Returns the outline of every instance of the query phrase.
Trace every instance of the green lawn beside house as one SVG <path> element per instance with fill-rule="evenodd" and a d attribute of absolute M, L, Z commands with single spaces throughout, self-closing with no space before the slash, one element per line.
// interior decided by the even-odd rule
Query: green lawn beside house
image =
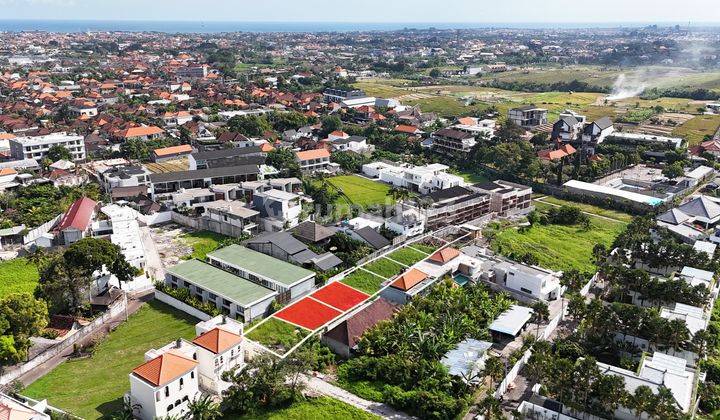
<path fill-rule="evenodd" d="M 356 175 L 344 175 L 330 178 L 326 180 L 340 192 L 353 204 L 364 207 L 379 204 L 387 204 L 389 205 L 393 203 L 392 197 L 387 195 L 391 187 L 387 184 L 375 181 Z"/>
<path fill-rule="evenodd" d="M 365 269 L 372 272 L 389 279 L 395 275 L 399 274 L 406 269 L 405 267 L 386 258 L 380 258 L 362 267 Z"/>
<path fill-rule="evenodd" d="M 39 275 L 37 267 L 24 258 L 15 258 L 15 259 L 4 261 L 0 261 L 0 298 L 15 293 L 33 293 L 38 283 Z"/>
<path fill-rule="evenodd" d="M 423 253 L 408 247 L 405 247 L 391 253 L 386 256 L 393 260 L 409 266 L 410 266 L 423 259 L 427 257 L 427 255 Z"/>
<path fill-rule="evenodd" d="M 257 342 L 281 354 L 287 351 L 308 335 L 308 331 L 276 318 L 270 318 L 247 334 L 247 338 Z"/>
<path fill-rule="evenodd" d="M 356 270 L 340 282 L 371 295 L 380 290 L 383 280 L 382 278 L 368 272 L 361 270 Z"/>
<path fill-rule="evenodd" d="M 129 391 L 130 385 L 128 377 L 132 370 L 144 362 L 144 354 L 148 349 L 161 347 L 179 338 L 191 339 L 195 337 L 194 325 L 198 320 L 158 301 L 150 301 L 97 345 L 92 357 L 65 362 L 26 388 L 22 394 L 35 399 L 47 399 L 51 405 L 86 419 L 93 419 L 110 416 L 122 408 L 122 399 L 124 394 Z"/>

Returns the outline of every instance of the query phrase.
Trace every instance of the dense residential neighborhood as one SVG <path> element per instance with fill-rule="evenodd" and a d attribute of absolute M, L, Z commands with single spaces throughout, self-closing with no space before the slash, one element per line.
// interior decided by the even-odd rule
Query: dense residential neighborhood
<path fill-rule="evenodd" d="M 142 29 L 13 30 L 0 21 L 0 411 L 8 419 L 380 419 L 710 419 L 720 416 L 720 250 L 720 32 L 716 27 L 657 25 L 538 29 L 521 27 L 322 30 L 235 31 Z"/>

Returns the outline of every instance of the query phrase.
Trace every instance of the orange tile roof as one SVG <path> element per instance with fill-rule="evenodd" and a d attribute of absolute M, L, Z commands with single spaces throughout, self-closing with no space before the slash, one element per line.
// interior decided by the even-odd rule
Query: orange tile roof
<path fill-rule="evenodd" d="M 330 152 L 326 149 L 317 149 L 313 150 L 303 151 L 296 153 L 297 158 L 301 161 L 330 157 Z"/>
<path fill-rule="evenodd" d="M 275 150 L 275 148 L 271 145 L 268 143 L 262 143 L 264 144 L 260 145 L 260 148 L 262 152 L 269 152 Z"/>
<path fill-rule="evenodd" d="M 19 173 L 14 169 L 12 168 L 3 168 L 1 169 L 0 170 L 0 176 L 1 176 L 15 175 Z"/>
<path fill-rule="evenodd" d="M 429 260 L 439 263 L 444 264 L 450 261 L 460 255 L 460 251 L 452 247 L 448 247 L 436 252 L 429 257 Z"/>
<path fill-rule="evenodd" d="M 396 279 L 391 285 L 391 286 L 401 290 L 405 291 L 409 290 L 427 278 L 429 278 L 427 274 L 419 270 L 413 268 L 408 271 Z"/>
<path fill-rule="evenodd" d="M 193 340 L 193 343 L 210 351 L 216 354 L 222 353 L 238 344 L 242 341 L 242 336 L 217 327 L 199 336 Z"/>
<path fill-rule="evenodd" d="M 0 140 L 3 140 L 12 139 L 16 137 L 14 134 L 8 133 L 0 133 Z"/>
<path fill-rule="evenodd" d="M 121 133 L 121 137 L 127 138 L 147 136 L 152 135 L 159 134 L 164 132 L 163 130 L 157 127 L 153 126 L 141 126 L 139 127 L 131 127 L 125 130 Z"/>
<path fill-rule="evenodd" d="M 143 379 L 155 386 L 161 386 L 190 371 L 199 364 L 195 361 L 171 352 L 167 352 L 135 368 L 132 373 Z"/>
<path fill-rule="evenodd" d="M 153 153 L 157 156 L 164 156 L 177 154 L 184 153 L 191 153 L 193 148 L 189 145 L 185 144 L 183 145 L 174 146 L 168 147 L 155 149 Z"/>
<path fill-rule="evenodd" d="M 462 125 L 474 125 L 476 122 L 475 118 L 469 117 L 458 118 L 458 123 Z"/>
<path fill-rule="evenodd" d="M 407 125 L 399 125 L 395 127 L 395 131 L 405 133 L 412 134 L 416 134 L 419 130 L 418 128 L 413 126 Z"/>

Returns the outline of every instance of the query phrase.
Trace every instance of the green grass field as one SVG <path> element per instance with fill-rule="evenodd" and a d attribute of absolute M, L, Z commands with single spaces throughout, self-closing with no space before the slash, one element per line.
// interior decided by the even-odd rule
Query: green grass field
<path fill-rule="evenodd" d="M 386 256 L 393 260 L 409 266 L 410 266 L 423 259 L 427 256 L 423 253 L 410 248 L 402 248 L 393 252 Z"/>
<path fill-rule="evenodd" d="M 386 184 L 374 181 L 355 175 L 344 175 L 330 178 L 327 181 L 341 193 L 343 197 L 337 203 L 342 204 L 345 198 L 352 204 L 365 207 L 378 204 L 386 204 L 391 205 L 393 201 L 392 197 L 388 196 L 390 186 Z"/>
<path fill-rule="evenodd" d="M 380 290 L 383 281 L 382 278 L 362 270 L 357 270 L 345 278 L 341 282 L 361 291 L 371 295 Z"/>
<path fill-rule="evenodd" d="M 589 213 L 614 219 L 623 222 L 628 223 L 632 220 L 633 216 L 629 214 L 615 210 L 607 209 L 589 204 L 580 203 L 564 200 L 551 196 L 544 196 L 540 202 L 535 198 L 533 204 L 540 209 L 544 209 L 543 203 L 548 203 L 561 206 L 564 205 L 574 206 L 579 208 L 583 211 Z M 548 207 L 548 204 L 544 205 Z"/>
<path fill-rule="evenodd" d="M 693 118 L 673 130 L 672 135 L 685 138 L 690 146 L 696 145 L 702 142 L 707 135 L 713 136 L 720 126 L 720 115 L 701 115 Z"/>
<path fill-rule="evenodd" d="M 488 182 L 489 180 L 484 174 L 476 172 L 465 170 L 456 170 L 451 172 L 454 174 L 460 176 L 464 179 L 466 183 L 475 184 Z"/>
<path fill-rule="evenodd" d="M 185 243 L 193 248 L 193 251 L 191 255 L 187 257 L 188 259 L 193 258 L 203 260 L 205 260 L 207 254 L 217 249 L 220 243 L 227 238 L 226 236 L 209 231 L 199 231 L 181 235 L 180 239 Z"/>
<path fill-rule="evenodd" d="M 595 268 L 592 262 L 592 250 L 595 244 L 601 243 L 607 246 L 611 245 L 616 236 L 622 232 L 627 223 L 622 222 L 616 222 L 591 216 L 591 228 L 587 231 L 583 231 L 577 226 L 547 225 L 536 225 L 525 232 L 520 232 L 514 227 L 507 228 L 499 233 L 493 240 L 491 245 L 494 251 L 507 256 L 512 253 L 522 254 L 530 252 L 536 256 L 540 266 L 555 270 L 567 270 L 573 268 L 586 272 L 594 272 Z"/>
<path fill-rule="evenodd" d="M 231 420 L 330 420 L 349 419 L 370 420 L 381 419 L 379 417 L 332 398 L 326 397 L 319 397 L 293 403 L 288 407 L 250 415 L 241 416 L 225 415 L 222 419 Z"/>
<path fill-rule="evenodd" d="M 380 258 L 364 266 L 363 268 L 384 277 L 389 278 L 400 273 L 406 269 L 404 267 L 392 261 L 385 258 Z"/>
<path fill-rule="evenodd" d="M 130 317 L 128 321 L 122 324 L 105 339 L 98 344 L 92 357 L 85 359 L 65 362 L 29 386 L 22 394 L 37 399 L 48 399 L 49 404 L 89 420 L 108 416 L 122 408 L 122 397 L 130 388 L 128 376 L 133 369 L 143 363 L 145 351 L 163 346 L 181 337 L 191 340 L 195 335 L 194 324 L 199 321 L 157 301 L 151 301 Z"/>
<path fill-rule="evenodd" d="M 426 244 L 420 243 L 414 243 L 410 245 L 410 247 L 420 251 L 423 252 L 427 253 L 428 255 L 433 253 L 434 251 L 438 249 L 438 247 Z"/>
<path fill-rule="evenodd" d="M 33 293 L 38 283 L 39 277 L 38 269 L 34 264 L 30 263 L 24 258 L 16 258 L 14 259 L 0 262 L 0 297 L 4 297 L 10 294 L 17 293 Z"/>
<path fill-rule="evenodd" d="M 281 354 L 288 350 L 303 339 L 308 334 L 307 330 L 300 328 L 276 318 L 271 318 L 250 332 L 246 337 L 261 344 Z"/>

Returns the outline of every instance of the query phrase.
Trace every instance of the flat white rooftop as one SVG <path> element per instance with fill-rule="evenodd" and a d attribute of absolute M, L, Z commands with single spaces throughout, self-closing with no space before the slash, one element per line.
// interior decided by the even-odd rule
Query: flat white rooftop
<path fill-rule="evenodd" d="M 614 188 L 603 185 L 594 184 L 575 180 L 572 180 L 565 183 L 564 186 L 569 188 L 573 188 L 578 190 L 598 193 L 616 197 L 635 202 L 655 206 L 662 204 L 664 200 L 659 198 L 624 190 Z"/>
<path fill-rule="evenodd" d="M 531 318 L 534 311 L 530 308 L 517 305 L 513 305 L 511 308 L 501 314 L 489 327 L 490 330 L 514 336 L 516 336 L 524 326 Z"/>

